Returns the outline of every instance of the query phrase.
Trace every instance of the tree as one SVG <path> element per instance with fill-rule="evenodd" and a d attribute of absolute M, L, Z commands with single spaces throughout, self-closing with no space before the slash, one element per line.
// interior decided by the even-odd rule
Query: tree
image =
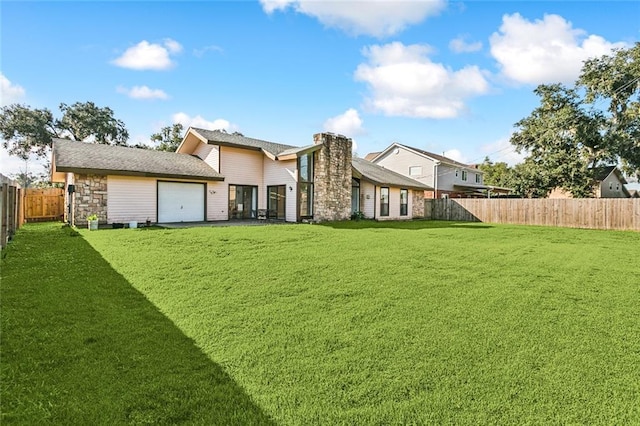
<path fill-rule="evenodd" d="M 608 104 L 603 116 L 604 120 L 601 130 L 604 142 L 619 158 L 626 172 L 640 176 L 640 43 L 636 43 L 632 48 L 615 50 L 613 54 L 587 60 L 584 65 L 577 83 L 578 87 L 585 90 L 585 102 L 595 107 L 602 103 Z"/>
<path fill-rule="evenodd" d="M 166 151 L 175 152 L 182 141 L 183 137 L 182 136 L 183 128 L 183 124 L 176 123 L 171 126 L 167 126 L 162 128 L 159 132 L 151 135 L 151 140 L 156 142 L 160 142 L 160 145 L 155 149 L 162 151 Z"/>
<path fill-rule="evenodd" d="M 60 104 L 60 109 L 63 114 L 61 119 L 54 119 L 52 112 L 47 109 L 33 109 L 28 106 L 16 104 L 3 107 L 0 111 L 0 135 L 3 140 L 3 145 L 8 151 L 10 155 L 18 156 L 24 159 L 29 158 L 30 154 L 35 154 L 39 157 L 45 157 L 52 142 L 52 138 L 59 137 L 67 137 L 71 139 L 108 144 L 126 145 L 129 136 L 123 121 L 113 118 L 113 111 L 109 108 L 100 108 L 91 102 L 81 103 L 77 102 L 72 105 Z"/>
<path fill-rule="evenodd" d="M 540 98 L 540 105 L 527 117 L 518 122 L 510 141 L 520 153 L 524 150 L 530 153 L 524 165 L 517 175 L 521 179 L 531 179 L 530 185 L 537 185 L 534 193 L 545 193 L 557 186 L 568 191 L 575 197 L 591 196 L 592 177 L 589 169 L 599 165 L 621 164 L 626 172 L 640 176 L 640 94 L 640 43 L 631 48 L 616 50 L 612 55 L 591 59 L 585 62 L 575 88 L 569 88 L 560 84 L 540 85 L 534 91 Z M 602 102 L 609 104 L 603 109 Z"/>
<path fill-rule="evenodd" d="M 490 161 L 489 157 L 485 157 L 485 159 L 478 167 L 483 173 L 484 178 L 483 179 L 485 184 L 502 187 L 511 187 L 513 180 L 513 169 L 510 168 L 506 162 L 500 162 L 494 163 Z"/>

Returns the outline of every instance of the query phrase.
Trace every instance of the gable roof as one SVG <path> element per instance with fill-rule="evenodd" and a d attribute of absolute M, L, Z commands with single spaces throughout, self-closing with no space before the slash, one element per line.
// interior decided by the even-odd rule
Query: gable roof
<path fill-rule="evenodd" d="M 410 151 L 412 151 L 418 154 L 443 163 L 455 166 L 467 168 L 474 168 L 474 166 L 462 163 L 447 157 L 417 148 L 395 142 L 388 147 L 384 151 L 378 152 L 370 153 L 366 155 L 365 159 L 372 161 L 378 158 L 383 154 L 389 152 L 392 148 L 397 147 L 401 147 Z"/>
<path fill-rule="evenodd" d="M 224 181 L 224 177 L 197 157 L 191 155 L 121 146 L 117 146 L 82 142 L 53 138 L 52 174 L 59 172 L 67 172 L 137 176 L 146 176 L 211 180 Z"/>
<path fill-rule="evenodd" d="M 376 184 L 407 188 L 427 190 L 434 189 L 415 180 L 380 166 L 364 159 L 356 157 L 352 157 L 352 167 L 365 178 Z"/>
<path fill-rule="evenodd" d="M 592 174 L 593 179 L 600 182 L 606 179 L 610 174 L 615 172 L 616 176 L 617 176 L 621 183 L 626 184 L 627 182 L 623 175 L 615 165 L 610 166 L 601 166 L 589 168 Z"/>
<path fill-rule="evenodd" d="M 277 156 L 282 153 L 294 149 L 301 149 L 298 147 L 284 144 L 276 143 L 258 139 L 246 137 L 238 134 L 231 134 L 217 130 L 209 130 L 192 127 L 190 129 L 204 139 L 211 143 L 230 146 L 235 146 L 239 147 L 265 151 L 273 156 Z"/>

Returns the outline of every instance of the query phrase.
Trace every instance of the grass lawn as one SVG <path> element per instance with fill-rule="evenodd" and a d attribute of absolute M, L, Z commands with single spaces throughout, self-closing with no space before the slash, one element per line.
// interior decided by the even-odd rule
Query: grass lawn
<path fill-rule="evenodd" d="M 57 225 L 29 225 L 19 232 L 2 262 L 2 419 L 30 423 L 43 419 L 61 423 L 188 422 L 208 424 L 393 424 L 524 424 L 528 423 L 631 424 L 640 423 L 640 233 L 441 222 L 380 223 L 365 221 L 326 225 L 293 225 L 175 229 L 80 231 L 80 237 Z"/>

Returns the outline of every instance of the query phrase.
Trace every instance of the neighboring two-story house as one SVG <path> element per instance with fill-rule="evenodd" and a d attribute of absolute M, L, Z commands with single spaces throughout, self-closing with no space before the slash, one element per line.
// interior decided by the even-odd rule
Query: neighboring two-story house
<path fill-rule="evenodd" d="M 625 186 L 627 182 L 622 173 L 616 166 L 600 166 L 589 169 L 593 181 L 592 188 L 592 193 L 594 198 L 631 198 L 632 195 Z M 556 199 L 561 198 L 572 198 L 571 193 L 559 188 L 555 188 L 548 194 L 548 198 Z"/>
<path fill-rule="evenodd" d="M 375 164 L 409 177 L 433 188 L 425 191 L 425 198 L 435 198 L 450 197 L 454 198 L 479 197 L 486 197 L 489 190 L 505 192 L 506 188 L 498 188 L 484 185 L 482 171 L 474 167 L 440 155 L 398 143 L 393 143 L 382 152 L 369 154 L 365 157 Z"/>

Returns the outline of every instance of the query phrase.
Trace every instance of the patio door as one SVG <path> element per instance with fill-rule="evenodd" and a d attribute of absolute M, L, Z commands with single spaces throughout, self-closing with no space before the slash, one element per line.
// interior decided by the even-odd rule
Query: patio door
<path fill-rule="evenodd" d="M 229 219 L 257 219 L 258 187 L 256 186 L 229 185 Z"/>
<path fill-rule="evenodd" d="M 286 185 L 280 185 L 276 186 L 267 186 L 268 198 L 268 217 L 271 219 L 285 220 L 286 192 Z"/>

